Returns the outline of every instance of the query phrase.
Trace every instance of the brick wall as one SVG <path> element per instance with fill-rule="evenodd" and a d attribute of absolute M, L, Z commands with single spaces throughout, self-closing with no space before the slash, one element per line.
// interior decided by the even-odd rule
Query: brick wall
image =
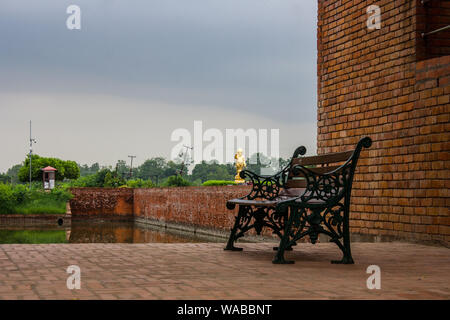
<path fill-rule="evenodd" d="M 233 225 L 237 208 L 234 213 L 226 208 L 226 200 L 246 195 L 251 190 L 251 186 L 226 186 L 212 187 L 191 187 L 136 189 L 122 188 L 117 189 L 101 188 L 76 188 L 70 189 L 74 196 L 70 203 L 73 218 L 90 216 L 94 218 L 101 217 L 119 218 L 124 217 L 133 217 L 137 219 L 145 219 L 157 221 L 163 224 L 176 224 L 198 228 L 214 229 L 228 232 Z"/>
<path fill-rule="evenodd" d="M 81 216 L 106 216 L 108 217 L 133 216 L 133 189 L 123 188 L 74 188 L 70 190 L 74 197 L 70 202 L 71 213 L 74 218 Z"/>
<path fill-rule="evenodd" d="M 367 135 L 373 139 L 373 146 L 361 155 L 352 194 L 351 219 L 351 233 L 392 237 L 417 241 L 431 241 L 449 245 L 450 241 L 449 193 L 450 141 L 449 107 L 450 83 L 450 55 L 421 61 L 416 49 L 418 45 L 418 23 L 419 1 L 412 0 L 388 1 L 364 1 L 360 0 L 319 1 L 318 16 L 318 154 L 352 149 L 360 138 Z M 368 30 L 366 7 L 372 4 L 380 6 L 382 22 L 380 30 Z"/>
<path fill-rule="evenodd" d="M 143 218 L 165 222 L 196 226 L 227 231 L 233 226 L 235 214 L 238 212 L 236 208 L 234 214 L 226 208 L 226 201 L 230 199 L 240 197 L 249 193 L 251 187 L 247 186 L 224 186 L 216 187 L 212 186 L 210 187 L 195 187 L 165 188 L 135 189 L 134 198 L 134 213 L 136 218 Z"/>

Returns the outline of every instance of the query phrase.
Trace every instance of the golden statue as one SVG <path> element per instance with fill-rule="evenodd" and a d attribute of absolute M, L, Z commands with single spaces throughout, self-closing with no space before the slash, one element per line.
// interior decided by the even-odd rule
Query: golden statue
<path fill-rule="evenodd" d="M 235 181 L 237 184 L 241 184 L 245 183 L 245 180 L 240 177 L 240 174 L 242 170 L 246 167 L 246 163 L 245 158 L 243 155 L 243 150 L 239 148 L 237 151 L 237 152 L 234 157 L 236 161 L 235 162 L 237 173 L 235 177 Z"/>

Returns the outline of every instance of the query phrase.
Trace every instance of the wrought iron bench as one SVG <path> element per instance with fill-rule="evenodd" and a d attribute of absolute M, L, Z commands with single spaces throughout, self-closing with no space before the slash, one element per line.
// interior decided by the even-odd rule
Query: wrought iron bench
<path fill-rule="evenodd" d="M 286 167 L 276 174 L 272 176 L 261 176 L 247 170 L 241 171 L 240 175 L 243 179 L 248 178 L 252 184 L 252 188 L 249 194 L 240 198 L 228 200 L 226 205 L 229 210 L 234 210 L 237 204 L 239 206 L 238 213 L 235 218 L 235 222 L 230 234 L 225 250 L 241 251 L 242 249 L 234 246 L 234 242 L 238 239 L 244 236 L 244 234 L 252 229 L 259 235 L 264 227 L 272 229 L 273 233 L 277 235 L 281 238 L 287 216 L 287 211 L 276 210 L 277 205 L 283 201 L 294 199 L 301 195 L 304 189 L 299 189 L 294 187 L 293 175 L 291 169 L 299 157 L 306 153 L 306 148 L 301 146 L 296 149 L 290 162 Z"/>
<path fill-rule="evenodd" d="M 302 237 L 308 236 L 313 244 L 317 242 L 320 233 L 328 235 L 331 242 L 335 242 L 343 253 L 343 259 L 331 262 L 349 264 L 353 263 L 350 247 L 349 220 L 349 213 L 352 183 L 358 159 L 362 148 L 369 148 L 373 142 L 368 136 L 360 140 L 354 150 L 343 152 L 300 158 L 294 155 L 289 165 L 274 177 L 261 177 L 244 170 L 241 174 L 250 178 L 255 185 L 249 195 L 240 199 L 235 199 L 227 201 L 227 208 L 232 209 L 239 203 L 239 211 L 226 248 L 228 250 L 240 250 L 233 245 L 235 240 L 242 236 L 253 227 L 259 233 L 264 226 L 272 229 L 281 239 L 273 263 L 281 264 L 294 262 L 284 260 L 284 252 L 291 249 Z M 272 183 L 263 183 L 270 180 Z"/>

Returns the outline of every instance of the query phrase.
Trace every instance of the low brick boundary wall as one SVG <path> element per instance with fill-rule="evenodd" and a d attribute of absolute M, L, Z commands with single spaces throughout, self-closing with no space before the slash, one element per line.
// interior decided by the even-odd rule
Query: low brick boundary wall
<path fill-rule="evenodd" d="M 2 228 L 7 227 L 42 226 L 58 226 L 58 220 L 60 219 L 64 220 L 62 226 L 71 226 L 71 216 L 67 214 L 32 214 L 28 215 L 22 214 L 0 214 L 0 225 Z"/>
<path fill-rule="evenodd" d="M 135 189 L 134 196 L 134 216 L 137 218 L 142 218 L 170 223 L 176 223 L 193 226 L 229 231 L 234 222 L 234 214 L 226 208 L 226 201 L 230 199 L 243 196 L 249 193 L 251 187 L 247 186 L 211 186 L 209 187 L 191 187 L 167 188 Z"/>
<path fill-rule="evenodd" d="M 74 188 L 70 190 L 75 197 L 70 201 L 70 205 L 73 219 L 90 217 L 91 218 L 112 218 L 116 219 L 127 218 L 133 218 L 137 221 L 165 227 L 178 225 L 182 228 L 194 231 L 206 230 L 210 233 L 215 230 L 221 233 L 228 233 L 234 222 L 234 214 L 225 207 L 228 199 L 244 196 L 251 190 L 251 186 L 212 186 L 210 187 L 180 187 L 139 189 L 121 188 L 117 189 L 109 188 Z"/>
<path fill-rule="evenodd" d="M 125 217 L 133 217 L 133 207 L 134 199 L 133 201 L 134 190 L 129 188 L 73 188 L 69 191 L 74 195 L 74 198 L 70 200 L 70 206 L 73 219 L 82 216 L 92 216 L 97 218 L 101 216 L 110 217 L 118 217 L 116 216 Z"/>

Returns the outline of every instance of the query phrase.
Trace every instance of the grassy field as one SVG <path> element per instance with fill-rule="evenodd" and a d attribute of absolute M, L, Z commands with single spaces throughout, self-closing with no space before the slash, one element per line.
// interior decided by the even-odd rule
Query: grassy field
<path fill-rule="evenodd" d="M 30 189 L 26 186 L 22 185 L 18 185 L 0 184 L 0 214 L 64 214 L 66 211 L 66 203 L 72 196 L 66 189 L 54 189 L 50 192 L 46 192 L 41 189 L 37 188 Z"/>
<path fill-rule="evenodd" d="M 50 199 L 36 199 L 21 204 L 15 205 L 13 213 L 28 214 L 64 214 L 66 211 L 66 202 Z"/>

